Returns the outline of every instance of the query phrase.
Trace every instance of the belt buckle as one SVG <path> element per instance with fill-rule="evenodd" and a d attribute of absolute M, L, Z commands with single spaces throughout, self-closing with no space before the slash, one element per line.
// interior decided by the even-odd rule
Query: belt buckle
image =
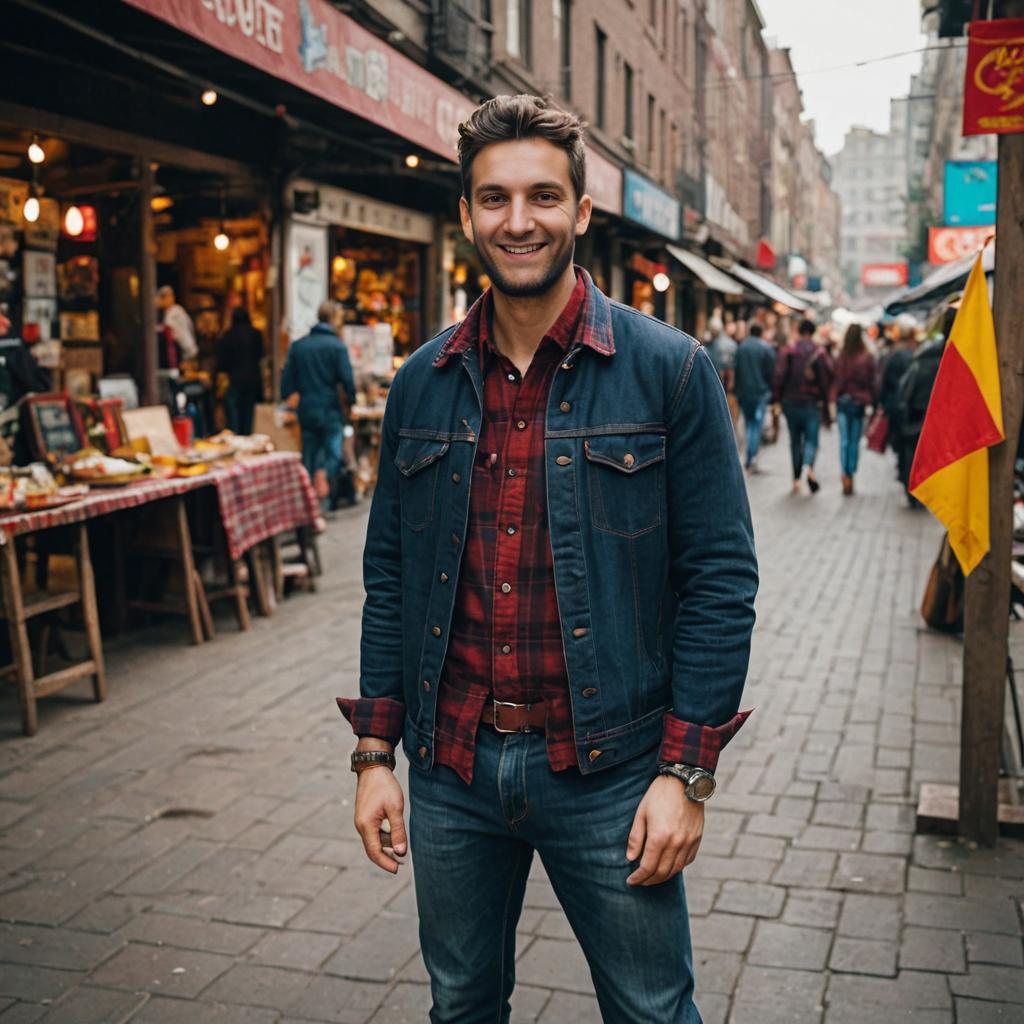
<path fill-rule="evenodd" d="M 499 707 L 520 708 L 528 708 L 532 705 L 526 704 L 519 704 L 511 702 L 505 702 L 494 700 L 494 720 L 493 727 L 498 733 L 507 734 L 527 733 L 532 731 L 528 723 L 524 728 L 518 729 L 510 729 L 502 728 L 499 723 Z"/>

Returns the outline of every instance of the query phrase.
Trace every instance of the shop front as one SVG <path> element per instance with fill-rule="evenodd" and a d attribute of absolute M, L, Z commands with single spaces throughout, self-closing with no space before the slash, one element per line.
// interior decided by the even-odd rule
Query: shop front
<path fill-rule="evenodd" d="M 623 171 L 623 216 L 632 226 L 631 237 L 624 248 L 626 281 L 625 301 L 636 308 L 676 326 L 682 323 L 678 275 L 668 260 L 665 247 L 668 242 L 677 242 L 680 236 L 680 205 L 678 201 L 645 177 L 628 168 Z"/>

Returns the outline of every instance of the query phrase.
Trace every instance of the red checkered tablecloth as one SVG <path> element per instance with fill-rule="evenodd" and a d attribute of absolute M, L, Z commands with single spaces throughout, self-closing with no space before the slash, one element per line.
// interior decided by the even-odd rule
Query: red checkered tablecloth
<path fill-rule="evenodd" d="M 168 480 L 148 479 L 121 487 L 96 489 L 80 500 L 53 510 L 16 513 L 0 516 L 0 544 L 17 535 L 75 523 L 179 495 L 207 486 L 215 486 L 231 559 L 237 559 L 253 546 L 275 535 L 301 526 L 316 525 L 319 521 L 319 507 L 308 476 L 297 453 L 276 452 L 266 455 L 238 460 L 213 469 L 203 476 Z"/>

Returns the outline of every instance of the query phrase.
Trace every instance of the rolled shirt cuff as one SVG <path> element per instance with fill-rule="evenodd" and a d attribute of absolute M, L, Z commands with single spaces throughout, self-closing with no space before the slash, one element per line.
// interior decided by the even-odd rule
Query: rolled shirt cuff
<path fill-rule="evenodd" d="M 351 725 L 354 733 L 359 737 L 373 737 L 397 745 L 402 736 L 405 716 L 405 702 L 391 698 L 345 698 L 337 697 L 336 701 L 342 714 Z"/>
<path fill-rule="evenodd" d="M 753 710 L 740 712 L 727 722 L 717 727 L 713 727 L 684 721 L 671 714 L 665 716 L 662 744 L 659 753 L 659 763 L 680 763 L 702 768 L 713 773 L 716 769 L 720 753 L 751 714 Z"/>

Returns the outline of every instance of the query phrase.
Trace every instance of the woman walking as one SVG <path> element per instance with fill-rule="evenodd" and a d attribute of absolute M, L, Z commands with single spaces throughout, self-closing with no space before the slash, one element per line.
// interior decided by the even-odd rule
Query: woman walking
<path fill-rule="evenodd" d="M 854 494 L 854 477 L 858 468 L 859 450 L 866 408 L 875 404 L 876 361 L 865 343 L 861 326 L 853 322 L 847 329 L 836 369 L 836 398 L 843 494 L 848 496 Z"/>

